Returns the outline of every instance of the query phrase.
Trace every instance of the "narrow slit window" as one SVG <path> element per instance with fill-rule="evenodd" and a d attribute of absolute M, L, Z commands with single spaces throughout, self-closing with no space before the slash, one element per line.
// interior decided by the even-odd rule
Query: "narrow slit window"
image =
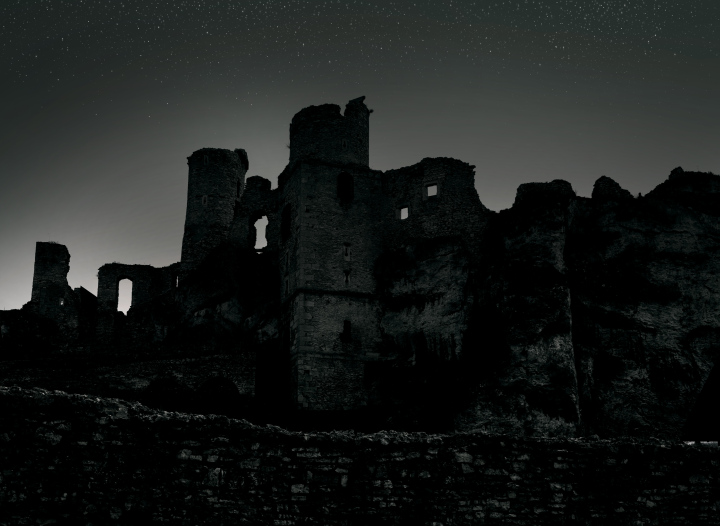
<path fill-rule="evenodd" d="M 175 281 L 175 287 L 177 288 L 179 285 L 179 276 L 176 276 Z"/>
<path fill-rule="evenodd" d="M 402 220 L 407 219 L 409 215 L 409 209 L 408 207 L 404 207 L 399 209 L 399 218 Z"/>
<path fill-rule="evenodd" d="M 429 197 L 437 196 L 437 193 L 438 189 L 437 184 L 433 184 L 426 187 L 427 195 Z"/>
<path fill-rule="evenodd" d="M 345 284 L 349 284 L 349 280 L 350 270 L 345 270 L 344 273 L 344 282 Z"/>
<path fill-rule="evenodd" d="M 209 159 L 208 155 L 204 155 L 204 164 L 207 165 L 209 164 Z"/>
<path fill-rule="evenodd" d="M 202 196 L 202 204 L 203 206 L 207 206 L 208 201 L 208 197 L 209 196 L 206 195 Z"/>
<path fill-rule="evenodd" d="M 63 306 L 64 304 L 64 300 L 62 297 L 59 301 L 60 306 Z"/>
<path fill-rule="evenodd" d="M 342 143 L 342 148 L 343 150 L 347 150 L 347 140 L 343 139 L 341 145 Z"/>

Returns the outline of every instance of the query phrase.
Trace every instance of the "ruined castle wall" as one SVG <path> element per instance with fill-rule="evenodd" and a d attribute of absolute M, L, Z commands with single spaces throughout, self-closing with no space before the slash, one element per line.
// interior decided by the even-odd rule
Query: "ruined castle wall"
<path fill-rule="evenodd" d="M 167 290 L 175 287 L 174 278 L 176 274 L 172 270 L 155 268 L 149 265 L 138 265 L 115 263 L 111 263 L 101 266 L 98 272 L 98 303 L 101 310 L 117 311 L 118 302 L 118 285 L 121 280 L 128 279 L 132 282 L 132 306 L 137 305 L 148 301 Z"/>
<path fill-rule="evenodd" d="M 453 436 L 383 432 L 370 435 L 347 433 L 293 433 L 274 427 L 258 427 L 239 420 L 153 411 L 134 403 L 54 392 L 2 387 L 0 391 L 0 465 L 4 466 L 0 483 L 0 521 L 25 526 L 53 520 L 76 524 L 140 525 L 154 520 L 178 524 L 211 525 L 228 523 L 271 524 L 439 525 L 512 524 L 523 526 L 553 524 L 605 525 L 716 524 L 717 513 L 719 449 L 655 441 L 534 439 L 468 433 Z"/>
<path fill-rule="evenodd" d="M 115 334 L 119 291 L 119 282 L 124 279 L 129 279 L 132 283 L 131 309 L 176 288 L 180 268 L 180 264 L 174 264 L 167 267 L 158 268 L 147 265 L 133 265 L 117 263 L 111 263 L 101 266 L 98 272 L 97 322 L 96 333 L 100 340 L 106 342 L 113 338 Z M 154 327 L 147 327 L 148 330 L 154 330 Z"/>
<path fill-rule="evenodd" d="M 238 149 L 234 151 L 212 148 L 204 148 L 194 152 L 188 159 L 189 172 L 186 216 L 181 259 L 183 273 L 187 273 L 198 265 L 211 250 L 226 241 L 235 214 L 236 202 L 241 199 L 249 160 L 244 150 Z"/>
<path fill-rule="evenodd" d="M 383 190 L 393 201 L 392 209 L 384 218 L 387 224 L 385 242 L 386 246 L 392 248 L 407 243 L 409 240 L 447 236 L 458 236 L 465 240 L 468 246 L 475 255 L 479 257 L 479 241 L 487 223 L 489 213 L 479 199 L 474 186 L 474 166 L 451 158 L 425 158 L 421 162 L 411 166 L 385 172 L 383 176 Z M 404 207 L 408 209 L 407 219 L 401 219 L 401 211 Z M 435 187 L 436 195 L 428 195 L 431 187 Z"/>

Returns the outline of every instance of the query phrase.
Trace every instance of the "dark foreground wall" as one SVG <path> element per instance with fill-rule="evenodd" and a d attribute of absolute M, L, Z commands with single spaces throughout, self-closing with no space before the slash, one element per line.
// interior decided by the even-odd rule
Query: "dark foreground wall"
<path fill-rule="evenodd" d="M 337 433 L 304 434 L 250 425 L 244 421 L 153 411 L 135 403 L 41 390 L 0 387 L 0 524 L 144 524 L 150 522 L 178 525 L 262 524 L 267 525 L 324 524 L 342 525 L 587 524 L 607 525 L 716 524 L 720 505 L 718 487 L 718 449 L 657 442 L 523 439 L 475 434 L 449 436 L 395 433 L 364 435 Z"/>

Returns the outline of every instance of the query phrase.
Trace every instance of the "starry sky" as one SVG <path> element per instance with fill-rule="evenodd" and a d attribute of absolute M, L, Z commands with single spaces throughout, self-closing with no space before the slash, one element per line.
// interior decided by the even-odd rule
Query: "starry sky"
<path fill-rule="evenodd" d="M 35 242 L 53 240 L 66 245 L 71 253 L 69 285 L 97 292 L 97 268 L 110 261 L 164 266 L 179 260 L 186 203 L 187 157 L 200 147 L 245 148 L 251 161 L 248 175 L 262 175 L 274 183 L 287 161 L 289 120 L 303 107 L 327 102 L 341 105 L 363 94 L 371 110 L 370 167 L 383 170 L 414 164 L 424 157 L 449 156 L 476 165 L 476 185 L 481 201 L 493 211 L 511 206 L 519 183 L 560 178 L 570 181 L 578 195 L 590 196 L 595 179 L 606 174 L 635 194 L 647 192 L 664 180 L 674 167 L 720 173 L 720 3 L 716 0 L 426 0 L 392 1 L 0 0 L 0 88 L 2 120 L 0 147 L 0 309 L 18 308 L 30 299 Z"/>

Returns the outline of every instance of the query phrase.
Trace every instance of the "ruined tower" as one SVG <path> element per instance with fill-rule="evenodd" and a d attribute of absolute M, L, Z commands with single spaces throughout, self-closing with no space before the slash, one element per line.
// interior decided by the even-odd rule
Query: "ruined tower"
<path fill-rule="evenodd" d="M 278 208 L 280 217 L 279 251 L 283 308 L 283 340 L 289 354 L 291 367 L 291 390 L 294 404 L 298 409 L 321 410 L 338 410 L 362 407 L 367 403 L 363 381 L 366 363 L 376 358 L 375 347 L 379 340 L 374 281 L 371 270 L 381 247 L 379 222 L 390 208 L 381 191 L 381 172 L 369 169 L 369 111 L 361 97 L 348 102 L 343 115 L 338 105 L 328 104 L 308 107 L 295 115 L 290 126 L 290 162 L 279 178 Z"/>
<path fill-rule="evenodd" d="M 204 148 L 194 152 L 188 159 L 188 187 L 186 217 L 182 247 L 181 270 L 183 275 L 193 269 L 214 248 L 226 240 L 234 215 L 236 204 L 243 192 L 246 173 L 248 169 L 248 158 L 246 152 L 241 149 L 230 150 L 211 148 Z"/>
<path fill-rule="evenodd" d="M 35 256 L 31 303 L 34 311 L 44 316 L 58 319 L 64 318 L 63 313 L 74 303 L 74 297 L 72 291 L 67 282 L 67 275 L 69 271 L 70 254 L 66 246 L 52 242 L 37 242 Z"/>

